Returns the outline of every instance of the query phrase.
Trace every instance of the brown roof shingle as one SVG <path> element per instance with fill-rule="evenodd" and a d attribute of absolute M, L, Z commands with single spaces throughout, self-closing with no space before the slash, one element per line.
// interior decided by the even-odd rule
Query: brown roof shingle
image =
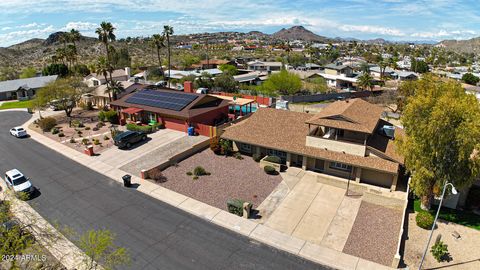
<path fill-rule="evenodd" d="M 355 99 L 342 101 L 337 101 L 331 104 L 314 116 L 306 120 L 306 124 L 310 124 L 324 126 L 355 131 L 372 134 L 375 129 L 383 111 L 383 108 L 365 101 L 359 98 Z"/>
<path fill-rule="evenodd" d="M 336 161 L 360 167 L 368 168 L 391 173 L 397 173 L 398 169 L 398 163 L 371 156 L 367 157 L 359 156 L 312 147 L 306 146 L 306 136 L 308 133 L 308 126 L 304 122 L 312 116 L 310 114 L 290 111 L 279 110 L 268 108 L 259 108 L 251 117 L 237 124 L 227 128 L 221 137 L 226 139 L 260 146 L 298 154 L 332 161 Z"/>

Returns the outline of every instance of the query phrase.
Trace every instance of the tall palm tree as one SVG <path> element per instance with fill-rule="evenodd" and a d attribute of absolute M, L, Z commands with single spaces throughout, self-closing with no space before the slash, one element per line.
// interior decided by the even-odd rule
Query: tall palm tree
<path fill-rule="evenodd" d="M 108 62 L 104 56 L 100 56 L 95 64 L 95 71 L 97 74 L 101 74 L 104 76 L 107 86 L 107 90 L 104 92 L 108 94 L 110 102 L 111 100 L 112 102 L 111 91 L 111 90 L 109 86 L 109 82 L 107 76 L 108 73 L 110 68 Z"/>
<path fill-rule="evenodd" d="M 168 25 L 164 25 L 163 35 L 165 38 L 167 42 L 167 46 L 168 62 L 168 85 L 170 88 L 170 77 L 171 63 L 170 40 L 170 36 L 173 35 L 174 32 L 173 27 L 172 27 Z"/>
<path fill-rule="evenodd" d="M 110 86 L 109 88 L 113 95 L 113 100 L 117 100 L 118 94 L 124 91 L 125 89 L 120 81 L 113 81 Z"/>
<path fill-rule="evenodd" d="M 156 49 L 159 66 L 162 76 L 163 74 L 163 69 L 161 60 L 160 51 L 163 48 L 165 48 L 165 37 L 159 34 L 153 34 L 151 40 L 151 45 Z"/>
<path fill-rule="evenodd" d="M 373 91 L 374 85 L 373 78 L 369 73 L 365 72 L 363 74 L 358 77 L 358 85 L 361 89 L 365 90 L 366 89 L 370 89 L 370 91 Z"/>
<path fill-rule="evenodd" d="M 75 29 L 72 28 L 70 31 L 69 36 L 70 40 L 73 44 L 75 47 L 76 49 L 76 42 L 80 40 L 81 36 L 79 31 Z"/>
<path fill-rule="evenodd" d="M 106 22 L 104 21 L 99 25 L 101 26 L 97 28 L 95 32 L 98 36 L 98 39 L 104 44 L 106 51 L 106 61 L 111 61 L 109 51 L 110 53 L 110 48 L 109 43 L 115 41 L 116 37 L 114 33 L 115 28 L 110 22 Z"/>

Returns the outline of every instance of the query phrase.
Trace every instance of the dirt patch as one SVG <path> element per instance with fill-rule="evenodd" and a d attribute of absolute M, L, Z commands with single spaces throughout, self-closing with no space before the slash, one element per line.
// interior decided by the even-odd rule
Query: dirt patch
<path fill-rule="evenodd" d="M 164 187 L 193 198 L 213 206 L 223 209 L 227 209 L 226 204 L 227 200 L 233 198 L 241 199 L 253 203 L 254 206 L 258 206 L 274 189 L 281 181 L 281 175 L 267 175 L 251 157 L 243 156 L 244 160 L 240 160 L 233 157 L 228 157 L 215 155 L 209 148 L 182 161 L 175 166 L 171 166 L 162 172 L 166 182 L 159 184 Z M 196 181 L 185 173 L 192 172 L 196 166 L 202 166 L 211 175 L 201 176 Z"/>
<path fill-rule="evenodd" d="M 388 266 L 391 266 L 397 248 L 398 238 L 401 226 L 402 215 L 401 211 L 389 208 L 366 202 L 362 202 L 351 231 L 344 248 L 342 252 L 349 254 Z"/>

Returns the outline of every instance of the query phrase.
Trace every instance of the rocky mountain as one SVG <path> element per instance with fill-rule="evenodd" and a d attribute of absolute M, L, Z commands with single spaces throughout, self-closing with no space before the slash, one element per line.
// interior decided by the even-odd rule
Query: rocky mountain
<path fill-rule="evenodd" d="M 318 35 L 307 29 L 302 26 L 294 26 L 292 27 L 287 29 L 283 28 L 279 31 L 272 34 L 273 37 L 277 39 L 288 40 L 298 40 L 311 41 L 324 42 L 328 40 L 328 38 L 321 36 Z"/>
<path fill-rule="evenodd" d="M 480 52 L 480 37 L 470 39 L 466 40 L 444 40 L 437 44 L 437 46 L 442 47 L 443 47 L 448 50 L 452 51 L 469 53 Z"/>

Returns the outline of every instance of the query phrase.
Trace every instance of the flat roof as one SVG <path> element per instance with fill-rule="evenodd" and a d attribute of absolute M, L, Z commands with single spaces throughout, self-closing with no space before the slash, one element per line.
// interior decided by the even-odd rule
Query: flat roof
<path fill-rule="evenodd" d="M 247 105 L 251 103 L 255 102 L 255 101 L 251 99 L 241 98 L 236 98 L 235 102 L 232 96 L 227 96 L 210 94 L 208 95 L 213 96 L 224 100 L 228 100 L 229 101 L 231 105 L 238 105 L 242 106 Z"/>

